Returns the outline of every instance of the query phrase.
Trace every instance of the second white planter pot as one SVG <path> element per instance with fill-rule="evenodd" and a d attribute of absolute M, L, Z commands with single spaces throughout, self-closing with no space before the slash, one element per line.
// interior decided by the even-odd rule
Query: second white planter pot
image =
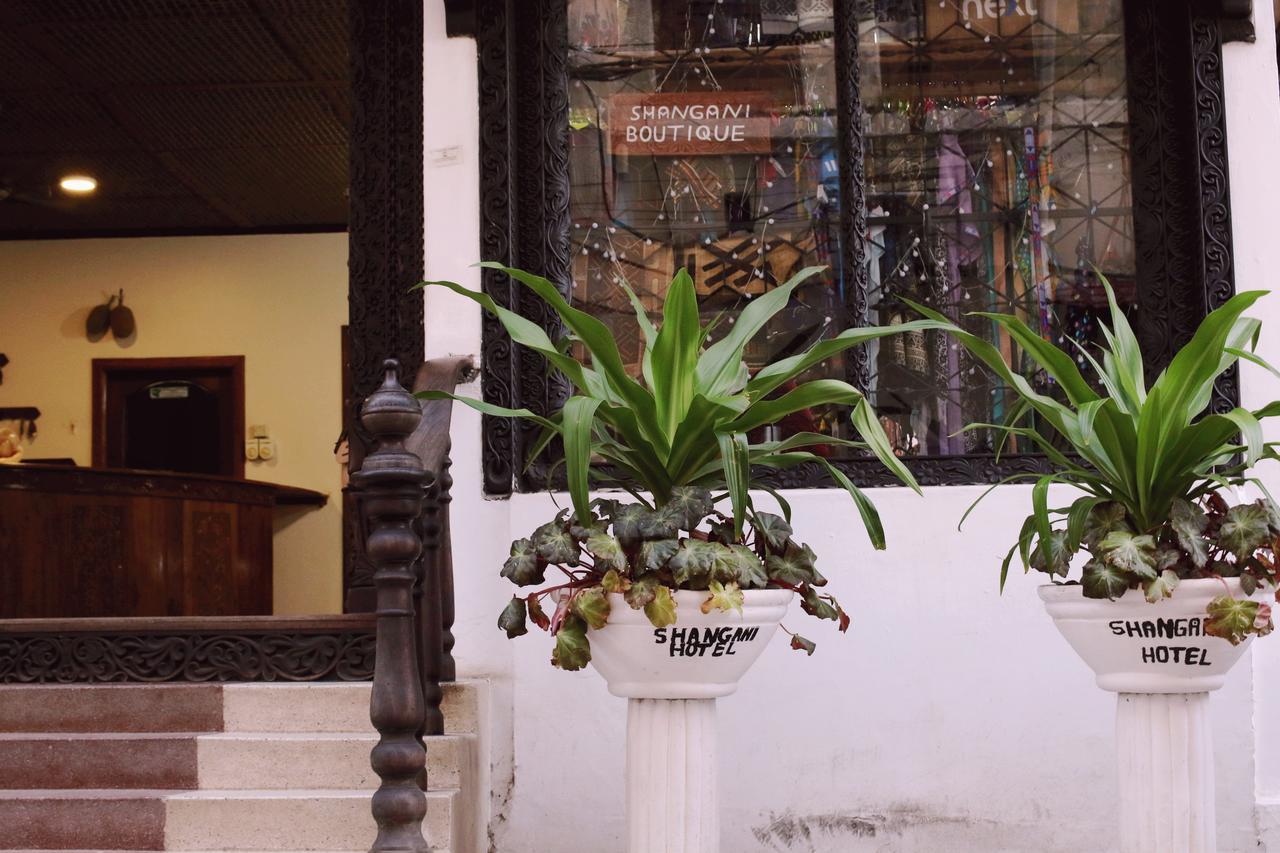
<path fill-rule="evenodd" d="M 772 639 L 795 594 L 787 590 L 745 591 L 742 611 L 701 613 L 707 592 L 676 591 L 677 623 L 655 629 L 643 612 L 631 609 L 619 594 L 610 596 L 611 612 L 605 628 L 589 631 L 593 665 L 606 680 L 611 693 L 628 699 L 626 793 L 629 853 L 719 853 L 716 698 L 729 695 Z"/>
<path fill-rule="evenodd" d="M 1095 673 L 1098 686 L 1106 691 L 1130 693 L 1200 693 L 1220 689 L 1230 668 L 1242 657 L 1250 642 L 1235 645 L 1205 632 L 1207 604 L 1219 595 L 1243 596 L 1238 580 L 1182 580 L 1171 598 L 1149 604 L 1140 591 L 1131 590 L 1117 600 L 1085 598 L 1079 585 L 1041 585 L 1040 596 L 1060 632 Z"/>
<path fill-rule="evenodd" d="M 1171 598 L 1149 604 L 1140 591 L 1130 591 L 1116 601 L 1084 598 L 1081 586 L 1049 585 L 1040 587 L 1040 596 L 1057 628 L 1095 674 L 1098 687 L 1118 694 L 1116 732 L 1120 793 L 1121 853 L 1216 853 L 1214 766 L 1208 693 L 1222 687 L 1227 674 L 1248 648 L 1249 640 L 1236 646 L 1206 633 L 1207 605 L 1220 594 L 1243 597 L 1238 580 L 1182 580 Z"/>

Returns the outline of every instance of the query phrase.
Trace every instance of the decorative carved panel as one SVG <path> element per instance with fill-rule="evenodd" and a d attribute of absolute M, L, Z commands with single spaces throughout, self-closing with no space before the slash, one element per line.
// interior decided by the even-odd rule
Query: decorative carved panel
<path fill-rule="evenodd" d="M 325 681 L 371 681 L 374 659 L 374 634 L 371 628 L 359 631 L 327 633 L 198 633 L 0 634 L 0 684 L 138 682 Z"/>
<path fill-rule="evenodd" d="M 398 358 L 406 375 L 414 375 L 424 352 L 424 320 L 422 295 L 408 290 L 422 279 L 424 270 L 423 199 L 423 8 L 421 0 L 364 0 L 350 4 L 352 98 L 349 300 L 351 395 L 346 402 L 348 412 L 355 416 L 362 400 L 376 389 L 381 381 L 383 359 Z"/>
<path fill-rule="evenodd" d="M 351 471 L 358 470 L 369 441 L 357 422 L 360 404 L 381 383 L 383 359 L 398 358 L 404 375 L 414 376 L 424 355 L 424 318 L 422 294 L 409 290 L 424 276 L 423 41 L 423 5 L 421 0 L 362 0 L 350 3 L 352 101 L 349 272 L 349 389 L 344 405 Z M 371 583 L 356 549 L 345 548 L 344 591 Z M 358 536 L 358 518 L 344 502 L 344 538 L 349 542 Z"/>

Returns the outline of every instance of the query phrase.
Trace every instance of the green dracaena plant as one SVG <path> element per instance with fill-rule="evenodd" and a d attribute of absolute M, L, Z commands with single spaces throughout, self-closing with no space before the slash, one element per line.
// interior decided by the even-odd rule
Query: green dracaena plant
<path fill-rule="evenodd" d="M 948 333 L 1003 380 L 1019 399 L 1001 424 L 972 424 L 965 429 L 990 429 L 1001 433 L 1000 448 L 1011 435 L 1034 445 L 1056 466 L 1051 474 L 1017 474 L 1001 482 L 1033 478 L 1032 507 L 1001 567 L 1001 589 L 1016 553 L 1027 570 L 1036 569 L 1056 578 L 1069 578 L 1072 560 L 1080 550 L 1088 555 L 1081 578 L 1084 596 L 1110 599 L 1139 588 L 1151 603 L 1169 596 L 1181 579 L 1239 577 L 1245 594 L 1276 585 L 1280 515 L 1269 496 L 1254 503 L 1230 507 L 1219 491 L 1252 484 L 1267 490 L 1251 471 L 1260 460 L 1277 458 L 1273 445 L 1263 441 L 1260 420 L 1280 414 L 1280 401 L 1253 411 L 1238 407 L 1221 414 L 1206 414 L 1217 378 L 1242 359 L 1276 372 L 1254 352 L 1261 323 L 1243 315 L 1265 292 L 1240 293 L 1204 318 L 1194 335 L 1148 387 L 1138 341 L 1104 278 L 1112 325 L 1100 324 L 1105 342 L 1094 351 L 1077 344 L 1076 358 L 1043 339 L 1014 315 L 975 313 L 998 325 L 1060 391 L 1055 397 L 1041 392 L 1007 365 L 999 350 L 930 309 L 911 303 L 923 315 L 947 326 Z M 1272 626 L 1269 605 L 1222 595 L 1209 605 L 1208 632 L 1238 644 L 1247 634 L 1268 634 Z M 1084 492 L 1067 507 L 1049 506 L 1049 487 L 1058 482 Z M 1089 382 L 1077 364 L 1089 366 L 1098 384 Z"/>
<path fill-rule="evenodd" d="M 502 574 L 520 586 L 542 585 L 547 567 L 562 568 L 566 582 L 511 599 L 498 624 L 512 637 L 525 632 L 526 617 L 558 634 L 554 662 L 565 669 L 579 669 L 590 658 L 586 630 L 607 623 L 610 593 L 622 593 L 630 606 L 644 609 L 655 626 L 670 624 L 675 618 L 671 589 L 706 590 L 705 610 L 741 606 L 743 590 L 771 587 L 795 589 L 806 612 L 847 626 L 847 617 L 833 598 L 815 590 L 826 583 L 814 566 L 813 551 L 791 539 L 790 508 L 782 496 L 754 479 L 761 472 L 815 462 L 849 495 L 875 548 L 885 548 L 883 525 L 871 499 L 813 447 L 846 445 L 872 453 L 905 484 L 919 491 L 916 481 L 894 452 L 868 400 L 850 383 L 828 378 L 803 381 L 805 373 L 850 347 L 897 332 L 938 327 L 932 319 L 892 327 L 850 329 L 751 373 L 743 357 L 747 344 L 790 300 L 796 288 L 822 268 L 810 268 L 750 302 L 718 340 L 711 342 L 711 326 L 702 324 L 693 281 L 682 269 L 668 287 L 659 324 L 655 325 L 635 294 L 627 288 L 644 341 L 640 376 L 629 374 L 608 326 L 570 304 L 550 280 L 516 269 L 485 263 L 529 288 L 559 315 L 569 337 L 586 355 L 582 361 L 571 356 L 537 324 L 498 305 L 492 298 L 450 282 L 429 282 L 471 299 L 498 318 L 514 342 L 540 354 L 575 387 L 560 413 L 547 417 L 464 397 L 452 398 L 487 415 L 533 420 L 543 432 L 529 453 L 531 459 L 560 437 L 572 507 L 515 544 Z M 812 432 L 752 444 L 747 435 L 808 407 L 834 405 L 850 406 L 852 423 L 861 442 Z M 590 499 L 591 485 L 620 488 L 633 495 L 634 503 Z M 768 490 L 778 501 L 782 516 L 754 509 L 751 488 Z M 559 590 L 554 618 L 545 615 L 541 598 Z M 793 634 L 793 647 L 811 652 L 813 643 Z M 722 498 L 728 499 L 729 513 L 715 509 Z"/>

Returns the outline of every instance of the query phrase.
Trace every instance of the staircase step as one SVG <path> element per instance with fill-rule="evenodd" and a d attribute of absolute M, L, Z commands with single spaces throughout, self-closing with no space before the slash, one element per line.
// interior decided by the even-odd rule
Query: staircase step
<path fill-rule="evenodd" d="M 224 686 L 224 732 L 370 732 L 369 709 L 371 685 L 367 683 L 309 683 L 305 684 L 229 684 Z M 446 734 L 468 734 L 476 731 L 479 702 L 479 687 L 473 681 L 442 684 Z"/>
<path fill-rule="evenodd" d="M 0 732 L 97 732 L 210 732 L 223 730 L 222 686 L 173 684 L 155 685 L 120 684 L 116 685 L 0 685 Z"/>
<path fill-rule="evenodd" d="M 191 789 L 197 787 L 197 742 L 195 736 L 187 734 L 134 734 L 36 733 L 32 734 L 0 734 L 0 789 Z"/>
<path fill-rule="evenodd" d="M 292 790 L 288 791 L 196 791 L 172 794 L 164 801 L 167 814 L 164 835 L 164 849 L 178 851 L 255 851 L 367 849 L 376 834 L 370 815 L 371 791 Z M 433 848 L 452 848 L 452 818 L 458 791 L 428 792 L 424 836 Z"/>
<path fill-rule="evenodd" d="M 370 768 L 370 751 L 377 742 L 377 734 L 349 733 L 248 733 L 232 732 L 199 736 L 197 740 L 199 788 L 208 789 L 330 789 L 375 790 L 380 781 Z M 434 790 L 459 788 L 462 768 L 468 764 L 474 735 L 445 735 L 426 739 L 429 786 Z"/>
<path fill-rule="evenodd" d="M 49 790 L 0 791 L 0 848 L 29 848 L 45 850 L 81 849 L 150 851 L 164 849 L 166 810 L 161 791 Z"/>

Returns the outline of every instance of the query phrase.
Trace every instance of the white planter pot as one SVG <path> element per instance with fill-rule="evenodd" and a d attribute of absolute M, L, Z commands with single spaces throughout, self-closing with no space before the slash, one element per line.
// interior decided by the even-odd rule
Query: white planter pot
<path fill-rule="evenodd" d="M 1228 578 L 1226 588 L 1219 580 L 1183 580 L 1170 598 L 1151 604 L 1135 590 L 1114 601 L 1085 599 L 1080 586 L 1041 585 L 1039 594 L 1060 632 L 1095 673 L 1099 688 L 1118 693 L 1116 725 L 1121 853 L 1216 853 L 1214 762 L 1208 693 L 1221 687 L 1229 670 L 1242 657 L 1249 641 L 1236 646 L 1203 633 L 1207 604 L 1225 592 L 1238 598 L 1242 593 L 1238 581 Z"/>
<path fill-rule="evenodd" d="M 1172 597 L 1153 604 L 1147 602 L 1140 591 L 1131 590 L 1117 600 L 1084 598 L 1081 586 L 1043 585 L 1038 592 L 1059 631 L 1095 673 L 1098 686 L 1106 691 L 1129 693 L 1199 693 L 1220 689 L 1229 670 L 1242 656 L 1252 638 L 1236 647 L 1222 639 L 1204 634 L 1207 604 L 1214 598 L 1228 592 L 1238 598 L 1242 593 L 1237 579 L 1225 580 L 1198 579 L 1179 582 Z"/>
<path fill-rule="evenodd" d="M 745 590 L 742 611 L 702 613 L 700 607 L 707 597 L 707 592 L 676 591 L 677 623 L 664 628 L 654 628 L 642 610 L 633 610 L 619 594 L 610 595 L 611 612 L 605 628 L 589 631 L 593 667 L 604 677 L 612 694 L 625 698 L 648 699 L 707 699 L 731 695 L 736 689 L 739 681 L 772 639 L 795 594 L 788 590 Z"/>
<path fill-rule="evenodd" d="M 772 639 L 795 594 L 787 590 L 745 591 L 742 611 L 701 613 L 707 592 L 676 591 L 677 623 L 665 628 L 654 628 L 642 610 L 633 610 L 620 595 L 610 595 L 610 619 L 604 628 L 589 632 L 593 665 L 606 680 L 611 693 L 628 699 L 626 789 L 629 853 L 719 853 L 716 697 L 729 695 Z"/>

